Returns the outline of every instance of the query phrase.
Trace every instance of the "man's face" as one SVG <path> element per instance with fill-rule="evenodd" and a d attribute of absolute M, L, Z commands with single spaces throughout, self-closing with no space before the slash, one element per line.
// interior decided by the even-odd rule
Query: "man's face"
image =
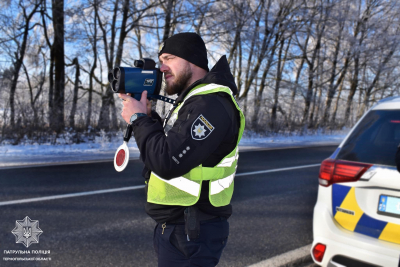
<path fill-rule="evenodd" d="M 160 71 L 164 73 L 164 77 L 166 85 L 165 89 L 168 95 L 176 94 L 181 92 L 185 89 L 190 85 L 190 81 L 192 77 L 192 71 L 190 67 L 190 63 L 183 59 L 174 55 L 166 53 L 163 53 L 159 58 L 161 66 Z"/>

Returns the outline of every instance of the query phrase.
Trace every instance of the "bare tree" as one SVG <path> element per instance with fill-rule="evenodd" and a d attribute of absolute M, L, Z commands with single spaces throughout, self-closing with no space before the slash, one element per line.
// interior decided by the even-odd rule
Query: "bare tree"
<path fill-rule="evenodd" d="M 372 59 L 373 63 L 371 65 L 371 72 L 374 77 L 369 85 L 365 86 L 364 95 L 362 101 L 361 106 L 358 110 L 357 118 L 360 118 L 368 108 L 371 96 L 375 94 L 375 91 L 381 90 L 385 88 L 385 86 L 382 88 L 379 87 L 379 81 L 381 78 L 382 74 L 387 73 L 389 74 L 393 69 L 393 67 L 386 67 L 392 59 L 395 53 L 398 49 L 399 41 L 397 37 L 400 29 L 397 23 L 388 23 L 383 31 L 384 34 L 380 34 L 377 38 L 381 39 L 375 41 L 378 45 L 379 48 L 373 51 L 375 55 L 378 55 L 378 62 L 376 65 L 373 55 L 366 57 Z M 390 34 L 389 26 L 390 28 L 393 24 L 397 26 Z"/>
<path fill-rule="evenodd" d="M 3 43 L 13 42 L 13 47 L 15 47 L 14 55 L 12 56 L 13 60 L 13 77 L 11 82 L 9 99 L 10 113 L 10 120 L 11 128 L 15 128 L 15 94 L 19 77 L 19 75 L 24 59 L 28 44 L 28 36 L 33 27 L 37 25 L 31 25 L 31 21 L 33 17 L 38 11 L 41 4 L 41 0 L 37 0 L 25 1 L 19 0 L 18 5 L 21 19 L 16 21 L 15 20 L 16 24 L 12 25 L 8 29 L 9 20 L 13 21 L 11 18 L 3 17 L 4 26 L 0 28 L 3 33 L 7 33 L 11 31 L 7 30 L 12 29 L 11 33 L 1 38 L 0 42 Z"/>
<path fill-rule="evenodd" d="M 318 128 L 349 126 L 374 103 L 387 96 L 397 95 L 400 91 L 399 61 L 400 55 L 398 18 L 400 13 L 400 3 L 395 0 L 278 0 L 223 1 L 189 0 L 90 0 L 77 3 L 52 0 L 21 0 L 14 2 L 10 1 L 0 4 L 0 54 L 5 61 L 0 61 L 1 80 L 4 89 L 0 94 L 0 109 L 5 109 L 3 116 L 3 133 L 19 124 L 28 125 L 30 129 L 48 130 L 47 125 L 38 123 L 46 117 L 53 132 L 60 133 L 64 130 L 64 117 L 66 113 L 70 127 L 79 131 L 90 126 L 96 129 L 116 129 L 121 123 L 115 103 L 115 95 L 104 81 L 109 69 L 124 64 L 132 67 L 134 59 L 155 55 L 160 44 L 172 35 L 181 32 L 196 32 L 202 36 L 207 46 L 210 64 L 226 54 L 237 84 L 239 101 L 249 121 L 247 127 L 258 132 L 312 130 Z M 160 102 L 156 107 L 165 113 L 166 105 Z M 68 61 L 69 73 L 65 74 L 65 57 Z"/>
<path fill-rule="evenodd" d="M 342 125 L 346 125 L 349 119 L 350 115 L 350 110 L 354 96 L 358 87 L 359 80 L 360 62 L 362 47 L 366 38 L 368 29 L 367 25 L 368 21 L 371 17 L 374 8 L 376 8 L 380 0 L 367 0 L 365 10 L 362 12 L 361 17 L 357 20 L 354 31 L 354 38 L 357 40 L 355 44 L 355 51 L 353 54 L 353 74 L 350 83 L 350 90 L 348 95 L 346 104 L 344 120 Z M 360 10 L 362 4 L 360 1 Z"/>
<path fill-rule="evenodd" d="M 349 6 L 347 3 L 343 6 L 341 2 L 339 2 L 336 9 L 337 19 L 334 24 L 337 24 L 338 29 L 337 34 L 334 34 L 336 41 L 335 40 L 334 50 L 331 61 L 332 61 L 331 72 L 329 79 L 329 87 L 325 103 L 325 109 L 324 111 L 321 125 L 324 126 L 328 124 L 329 118 L 329 114 L 331 106 L 332 101 L 336 93 L 338 87 L 342 82 L 345 77 L 350 61 L 351 51 L 349 47 L 346 57 L 344 61 L 344 65 L 341 70 L 337 71 L 338 58 L 342 48 L 343 37 L 343 33 L 345 26 L 346 18 L 348 14 Z M 335 79 L 338 75 L 338 71 L 340 73 L 339 77 L 335 82 Z"/>
<path fill-rule="evenodd" d="M 308 51 L 308 44 L 305 44 L 305 46 L 300 46 L 304 55 L 305 61 L 308 65 L 308 83 L 307 90 L 305 98 L 305 106 L 303 114 L 302 122 L 304 129 L 308 127 L 309 112 L 311 104 L 314 87 L 314 78 L 316 70 L 318 66 L 315 64 L 319 50 L 321 49 L 321 44 L 323 35 L 325 31 L 328 16 L 330 7 L 322 3 L 318 4 L 316 0 L 312 1 L 312 5 L 310 8 L 312 11 L 312 17 L 310 18 L 309 31 L 313 29 L 315 22 L 315 36 L 312 37 L 314 46 Z M 320 9 L 323 12 L 319 12 Z M 307 55 L 310 54 L 310 57 Z"/>
<path fill-rule="evenodd" d="M 291 38 L 288 39 L 283 61 L 282 58 L 283 50 L 286 39 L 285 38 L 281 38 L 279 51 L 278 54 L 277 64 L 276 71 L 276 79 L 274 93 L 274 99 L 272 108 L 271 112 L 271 116 L 270 127 L 272 131 L 276 128 L 277 116 L 277 111 L 279 110 L 282 114 L 282 115 L 286 116 L 286 111 L 285 113 L 279 104 L 279 97 L 282 79 L 282 75 L 288 55 L 288 51 L 290 47 L 291 43 Z"/>

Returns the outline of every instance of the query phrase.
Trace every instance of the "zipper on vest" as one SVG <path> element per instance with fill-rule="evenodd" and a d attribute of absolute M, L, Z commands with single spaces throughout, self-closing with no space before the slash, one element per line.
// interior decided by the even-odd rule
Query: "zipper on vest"
<path fill-rule="evenodd" d="M 164 232 L 165 227 L 166 229 L 166 222 L 162 224 L 162 235 Z"/>
<path fill-rule="evenodd" d="M 186 120 L 187 121 L 188 120 L 191 114 L 192 110 L 191 109 L 187 115 Z"/>

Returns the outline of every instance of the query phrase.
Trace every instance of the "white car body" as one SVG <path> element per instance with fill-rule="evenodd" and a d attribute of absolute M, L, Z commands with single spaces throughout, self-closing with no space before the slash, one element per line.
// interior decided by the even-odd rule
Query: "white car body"
<path fill-rule="evenodd" d="M 400 218 L 396 210 L 400 213 L 400 174 L 393 164 L 378 164 L 374 162 L 354 161 L 348 159 L 359 157 L 355 151 L 359 149 L 363 153 L 375 153 L 365 156 L 367 157 L 379 159 L 379 148 L 391 147 L 389 155 L 382 151 L 382 158 L 390 158 L 393 152 L 391 146 L 395 145 L 394 152 L 400 142 L 400 117 L 396 120 L 390 117 L 395 113 L 400 113 L 400 96 L 383 100 L 370 109 L 359 121 L 328 160 L 336 162 L 340 161 L 351 164 L 358 163 L 367 163 L 371 165 L 364 173 L 360 174 L 359 180 L 352 182 L 338 182 L 327 186 L 319 185 L 317 202 L 314 209 L 313 224 L 313 233 L 314 237 L 311 252 L 314 262 L 322 266 L 336 267 L 351 266 L 371 266 L 400 267 Z M 318 243 L 326 246 L 322 260 L 318 261 L 315 257 L 313 251 Z M 373 147 L 377 150 L 369 151 L 363 151 L 363 147 Z M 371 132 L 371 136 L 360 134 L 363 130 Z M 368 128 L 368 126 L 378 124 L 379 129 Z M 375 114 L 384 114 L 391 114 L 379 117 Z M 394 131 L 384 131 L 389 128 Z M 366 144 L 356 144 L 362 141 Z M 340 165 L 333 165 L 335 169 Z M 394 162 L 395 152 L 392 157 Z M 321 183 L 327 183 L 323 179 Z M 343 154 L 343 158 L 339 158 Z"/>

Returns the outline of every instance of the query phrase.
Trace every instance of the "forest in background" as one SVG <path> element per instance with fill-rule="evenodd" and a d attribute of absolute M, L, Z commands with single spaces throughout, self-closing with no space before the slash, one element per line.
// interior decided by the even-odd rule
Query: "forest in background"
<path fill-rule="evenodd" d="M 115 133 L 127 125 L 122 121 L 120 100 L 108 87 L 107 72 L 115 66 L 132 66 L 135 59 L 146 57 L 156 60 L 159 45 L 171 35 L 181 32 L 197 32 L 205 39 L 211 67 L 222 55 L 226 55 L 239 90 L 237 99 L 246 117 L 246 129 L 260 134 L 301 133 L 316 130 L 333 130 L 351 126 L 379 99 L 399 95 L 400 17 L 400 3 L 396 0 L 215 0 L 85 0 L 78 1 L 50 0 L 5 0 L 0 3 L 0 143 L 18 144 L 23 137 L 37 143 L 56 142 L 57 137 L 67 133 L 75 143 L 84 141 L 83 136 L 94 136 L 104 132 Z M 159 114 L 164 116 L 170 105 L 159 101 L 155 105 Z"/>

